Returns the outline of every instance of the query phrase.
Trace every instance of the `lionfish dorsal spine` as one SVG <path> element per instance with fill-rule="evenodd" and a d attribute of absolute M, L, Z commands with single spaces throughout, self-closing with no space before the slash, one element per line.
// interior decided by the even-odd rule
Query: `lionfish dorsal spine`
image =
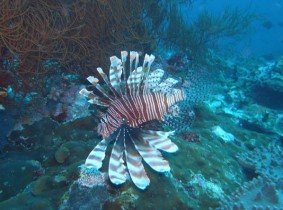
<path fill-rule="evenodd" d="M 149 73 L 151 65 L 155 59 L 155 57 L 156 56 L 152 55 L 145 54 L 145 56 L 142 68 L 143 68 L 143 72 L 147 74 L 146 75 Z"/>
<path fill-rule="evenodd" d="M 85 89 L 80 90 L 80 92 L 79 93 L 87 98 L 88 98 L 88 102 L 94 104 L 101 106 L 109 107 L 109 104 L 107 100 L 105 100 L 98 96 L 94 94 L 93 93 L 92 91 L 88 91 L 88 90 L 84 88 Z"/>
<path fill-rule="evenodd" d="M 133 94 L 139 92 L 140 86 L 143 76 L 143 71 L 142 67 L 139 67 L 133 71 L 130 75 L 127 81 L 128 86 L 130 90 L 130 93 Z"/>
<path fill-rule="evenodd" d="M 88 76 L 90 77 L 87 77 L 87 80 L 100 92 L 109 100 L 112 101 L 114 101 L 114 98 L 98 83 L 99 82 L 98 78 L 92 76 Z"/>
<path fill-rule="evenodd" d="M 116 96 L 121 97 L 122 93 L 121 86 L 120 87 L 121 83 L 122 67 L 122 60 L 115 56 L 111 56 L 110 58 L 111 66 L 110 64 L 109 77 L 111 86 L 112 86 L 117 94 L 116 95 Z"/>
<path fill-rule="evenodd" d="M 113 100 L 119 96 L 119 95 L 112 86 L 109 80 L 109 79 L 102 69 L 103 68 L 98 67 L 97 70 L 97 71 L 100 75 L 105 83 L 112 93 L 113 93 L 114 97 L 111 98 L 111 100 Z M 104 96 L 104 93 L 103 94 Z"/>
<path fill-rule="evenodd" d="M 138 52 L 134 51 L 130 51 L 130 70 L 129 68 L 130 72 L 130 76 L 132 72 L 132 71 L 137 68 L 139 61 L 139 56 Z M 134 66 L 133 61 L 135 61 L 135 65 Z"/>
<path fill-rule="evenodd" d="M 127 51 L 121 51 L 121 58 L 123 70 L 122 68 L 123 72 L 124 84 L 124 91 L 126 92 L 124 92 L 127 96 L 128 92 L 127 83 L 126 84 L 127 79 L 126 68 L 126 64 L 128 53 Z"/>

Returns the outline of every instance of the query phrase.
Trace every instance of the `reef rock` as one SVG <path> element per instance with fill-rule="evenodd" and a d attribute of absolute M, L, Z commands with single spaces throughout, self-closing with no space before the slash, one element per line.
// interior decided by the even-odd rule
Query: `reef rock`
<path fill-rule="evenodd" d="M 55 153 L 55 158 L 58 163 L 64 163 L 67 158 L 69 157 L 70 153 L 69 149 L 63 146 L 61 146 Z"/>
<path fill-rule="evenodd" d="M 240 164 L 245 168 L 249 169 L 254 170 L 254 172 L 270 179 L 276 181 L 280 179 L 283 179 L 283 155 L 281 147 L 278 145 L 273 144 L 269 144 L 267 148 L 263 147 L 257 148 L 254 150 L 250 152 L 241 153 L 237 155 L 237 158 Z"/>
<path fill-rule="evenodd" d="M 283 195 L 283 182 L 278 183 L 274 183 L 274 182 L 264 177 L 260 177 L 252 181 L 245 184 L 241 187 L 233 194 L 227 197 L 222 201 L 222 205 L 220 209 L 233 209 L 237 210 L 244 209 L 282 209 L 283 204 L 283 200 L 281 199 Z"/>

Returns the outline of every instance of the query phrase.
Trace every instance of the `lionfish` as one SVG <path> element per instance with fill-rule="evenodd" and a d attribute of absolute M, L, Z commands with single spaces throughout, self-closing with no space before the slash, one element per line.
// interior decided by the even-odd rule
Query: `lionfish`
<path fill-rule="evenodd" d="M 102 87 L 99 83 L 99 79 L 89 75 L 87 79 L 99 93 L 97 96 L 94 92 L 86 89 L 81 89 L 80 94 L 88 98 L 88 102 L 97 105 L 107 107 L 106 113 L 102 114 L 101 121 L 97 128 L 98 132 L 104 138 L 94 148 L 90 153 L 85 162 L 85 167 L 93 167 L 97 169 L 101 168 L 107 147 L 110 142 L 114 142 L 110 157 L 109 164 L 108 173 L 110 180 L 113 184 L 118 185 L 125 183 L 129 176 L 134 184 L 140 189 L 144 189 L 149 185 L 150 181 L 142 163 L 142 159 L 154 170 L 158 172 L 163 172 L 170 171 L 169 163 L 163 157 L 160 150 L 171 153 L 178 151 L 177 145 L 172 142 L 169 137 L 174 131 L 167 132 L 163 131 L 150 130 L 143 128 L 145 123 L 155 120 L 162 122 L 168 113 L 176 113 L 177 106 L 177 102 L 184 100 L 184 91 L 173 87 L 178 81 L 172 78 L 168 78 L 162 81 L 164 74 L 164 70 L 160 69 L 156 69 L 150 73 L 150 68 L 156 56 L 146 54 L 144 58 L 143 65 L 139 67 L 139 56 L 138 52 L 130 51 L 129 74 L 127 79 L 126 64 L 128 55 L 128 51 L 121 51 L 121 59 L 115 56 L 110 57 L 111 64 L 108 78 L 101 68 L 96 69 L 106 84 L 107 88 Z"/>

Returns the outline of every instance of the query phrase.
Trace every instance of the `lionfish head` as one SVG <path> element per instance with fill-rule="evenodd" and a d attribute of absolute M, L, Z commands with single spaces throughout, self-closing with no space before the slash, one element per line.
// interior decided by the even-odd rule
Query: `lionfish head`
<path fill-rule="evenodd" d="M 101 123 L 98 126 L 98 132 L 103 138 L 94 148 L 90 153 L 86 160 L 85 165 L 88 167 L 94 167 L 98 169 L 102 166 L 102 162 L 105 156 L 105 152 L 110 142 L 114 142 L 109 161 L 108 170 L 109 177 L 111 182 L 116 185 L 125 183 L 128 176 L 139 189 L 144 189 L 149 185 L 150 181 L 141 160 L 143 160 L 154 170 L 158 172 L 165 172 L 170 170 L 169 164 L 162 156 L 161 151 L 170 152 L 176 152 L 179 148 L 170 140 L 170 136 L 175 132 L 169 131 L 170 132 L 144 129 L 140 126 L 153 120 L 157 120 L 161 121 L 165 119 L 165 115 L 172 110 L 176 103 L 184 99 L 184 92 L 180 89 L 174 88 L 177 80 L 170 78 L 162 80 L 164 72 L 161 68 L 150 72 L 151 65 L 154 60 L 155 56 L 146 54 L 142 66 L 138 66 L 139 60 L 139 54 L 134 51 L 130 52 L 129 61 L 127 61 L 128 53 L 122 50 L 120 59 L 115 56 L 110 57 L 111 64 L 109 74 L 109 78 L 100 67 L 96 69 L 106 84 L 106 88 L 99 85 L 99 79 L 91 76 L 86 79 L 100 92 L 102 96 L 95 95 L 92 91 L 83 89 L 79 92 L 89 99 L 87 100 L 93 104 L 107 107 L 107 110 L 101 119 Z M 129 63 L 129 68 L 126 72 L 126 63 Z"/>

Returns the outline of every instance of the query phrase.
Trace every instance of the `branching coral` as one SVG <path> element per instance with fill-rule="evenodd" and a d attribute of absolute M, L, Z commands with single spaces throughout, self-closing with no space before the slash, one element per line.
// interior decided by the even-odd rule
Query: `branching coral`
<path fill-rule="evenodd" d="M 282 150 L 280 146 L 275 144 L 271 144 L 266 148 L 262 147 L 258 148 L 253 151 L 239 154 L 237 158 L 240 164 L 244 167 L 251 170 L 260 175 L 256 178 L 251 181 L 246 183 L 242 186 L 234 193 L 226 197 L 222 202 L 222 209 L 280 209 L 282 206 L 282 199 L 280 199 L 283 193 L 282 188 L 283 184 L 282 173 L 282 169 L 283 165 L 282 160 Z"/>
<path fill-rule="evenodd" d="M 186 17 L 180 10 L 181 6 L 177 3 L 173 3 L 168 6 L 167 11 L 167 15 L 162 19 L 166 21 L 166 24 L 163 23 L 162 27 L 153 27 L 160 38 L 166 41 L 163 43 L 168 47 L 172 48 L 172 46 L 178 48 L 182 52 L 186 54 L 196 63 L 203 60 L 209 47 L 212 47 L 216 45 L 220 38 L 237 38 L 245 33 L 255 18 L 255 15 L 247 11 L 239 9 L 234 9 L 226 8 L 221 14 L 217 15 L 204 11 L 202 12 L 194 19 L 188 16 Z M 163 11 L 162 8 L 158 11 Z M 160 25 L 160 22 L 156 22 Z"/>
<path fill-rule="evenodd" d="M 48 75 L 56 73 L 60 74 L 66 72 L 74 72 L 82 76 L 88 75 L 94 64 L 102 66 L 107 62 L 103 59 L 116 51 L 118 48 L 134 48 L 143 51 L 143 47 L 151 48 L 153 41 L 147 29 L 142 21 L 141 14 L 145 3 L 133 2 L 129 0 L 123 1 L 106 0 L 104 1 L 88 1 L 84 0 L 68 1 L 63 0 L 57 1 L 53 0 L 49 1 L 37 0 L 28 1 L 12 0 L 1 0 L 0 17 L 0 32 L 1 64 L 4 69 L 11 72 L 18 81 L 18 89 L 27 92 L 36 90 L 40 92 L 40 88 L 44 89 L 44 83 Z"/>
<path fill-rule="evenodd" d="M 6 53 L 1 55 L 10 65 L 8 69 L 9 70 L 13 69 L 12 73 L 19 82 L 19 87 L 25 91 L 28 91 L 36 87 L 40 87 L 40 82 L 45 79 L 41 76 L 51 70 L 44 65 L 44 61 L 59 60 L 65 64 L 68 64 L 67 58 L 70 51 L 66 47 L 67 45 L 76 46 L 75 44 L 79 45 L 79 48 L 85 48 L 84 37 L 76 32 L 80 24 L 77 20 L 77 16 L 72 17 L 74 20 L 69 22 L 61 13 L 61 4 L 54 1 L 28 1 L 22 1 L 16 0 L 8 1 L 2 0 L 1 5 L 0 14 L 1 18 L 0 29 L 0 47 L 6 49 Z M 81 53 L 81 49 L 76 53 Z"/>

